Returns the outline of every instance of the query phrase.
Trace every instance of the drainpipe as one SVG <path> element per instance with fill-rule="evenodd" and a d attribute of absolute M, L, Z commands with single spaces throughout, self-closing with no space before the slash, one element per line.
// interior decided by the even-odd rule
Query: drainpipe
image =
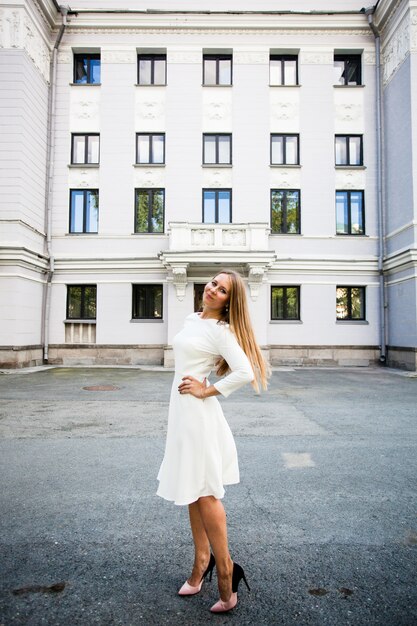
<path fill-rule="evenodd" d="M 377 5 L 364 9 L 369 25 L 375 37 L 376 67 L 376 126 L 377 160 L 377 198 L 378 232 L 379 247 L 378 254 L 379 296 L 380 338 L 380 356 L 379 360 L 381 364 L 386 364 L 387 310 L 387 297 L 383 264 L 385 255 L 385 228 L 384 209 L 383 186 L 383 154 L 382 103 L 381 59 L 380 34 L 373 20 L 373 15 Z"/>
<path fill-rule="evenodd" d="M 67 15 L 70 8 L 68 7 L 60 6 L 59 9 L 62 16 L 62 22 L 53 48 L 50 69 L 50 85 L 48 103 L 47 140 L 47 166 L 45 214 L 46 249 L 49 266 L 46 273 L 46 279 L 47 279 L 43 301 L 42 322 L 43 363 L 48 363 L 49 330 L 49 326 L 51 295 L 51 287 L 54 270 L 54 258 L 52 250 L 52 207 L 53 185 L 54 163 L 55 139 L 56 95 L 57 57 L 58 49 L 62 39 L 67 22 Z"/>

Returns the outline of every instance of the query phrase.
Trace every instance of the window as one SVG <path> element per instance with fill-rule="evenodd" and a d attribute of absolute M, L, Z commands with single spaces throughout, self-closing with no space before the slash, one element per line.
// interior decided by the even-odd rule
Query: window
<path fill-rule="evenodd" d="M 133 287 L 132 308 L 132 319 L 162 319 L 163 309 L 163 289 L 162 285 L 154 284 L 138 284 L 131 286 Z"/>
<path fill-rule="evenodd" d="M 365 320 L 365 287 L 347 286 L 337 286 L 336 291 L 336 316 L 337 320 Z"/>
<path fill-rule="evenodd" d="M 286 135 L 280 134 L 271 134 L 271 165 L 299 165 L 299 135 L 297 134 Z"/>
<path fill-rule="evenodd" d="M 138 54 L 138 85 L 166 85 L 166 54 Z"/>
<path fill-rule="evenodd" d="M 298 59 L 296 55 L 270 55 L 270 85 L 298 85 Z"/>
<path fill-rule="evenodd" d="M 164 189 L 135 189 L 135 233 L 164 233 L 164 201 L 165 193 Z"/>
<path fill-rule="evenodd" d="M 231 151 L 232 145 L 232 138 L 231 134 L 203 134 L 203 164 L 226 164 L 230 165 L 232 162 L 232 155 Z"/>
<path fill-rule="evenodd" d="M 271 286 L 271 320 L 300 320 L 300 286 Z"/>
<path fill-rule="evenodd" d="M 334 83 L 342 85 L 361 85 L 361 54 L 334 54 Z"/>
<path fill-rule="evenodd" d="M 207 54 L 203 56 L 203 85 L 232 85 L 232 55 L 209 55 Z"/>
<path fill-rule="evenodd" d="M 99 196 L 99 191 L 96 189 L 92 190 L 82 189 L 70 190 L 70 222 L 69 233 L 98 233 Z"/>
<path fill-rule="evenodd" d="M 364 191 L 336 191 L 336 230 L 337 234 L 357 235 L 363 235 L 365 232 L 364 217 Z"/>
<path fill-rule="evenodd" d="M 101 76 L 101 67 L 100 54 L 74 54 L 74 83 L 79 84 L 100 84 Z"/>
<path fill-rule="evenodd" d="M 358 166 L 363 165 L 363 156 L 362 135 L 335 135 L 335 165 L 343 165 Z"/>
<path fill-rule="evenodd" d="M 71 164 L 99 164 L 99 158 L 100 138 L 99 134 L 72 134 Z"/>
<path fill-rule="evenodd" d="M 231 223 L 231 189 L 221 189 L 217 190 L 209 189 L 205 189 L 203 192 L 203 223 Z"/>
<path fill-rule="evenodd" d="M 165 164 L 165 133 L 137 133 L 136 138 L 136 164 Z"/>
<path fill-rule="evenodd" d="M 272 234 L 300 234 L 300 190 L 277 190 L 273 189 L 271 192 L 271 226 Z"/>
<path fill-rule="evenodd" d="M 67 319 L 85 319 L 87 320 L 96 319 L 96 295 L 97 289 L 96 285 L 67 285 Z"/>

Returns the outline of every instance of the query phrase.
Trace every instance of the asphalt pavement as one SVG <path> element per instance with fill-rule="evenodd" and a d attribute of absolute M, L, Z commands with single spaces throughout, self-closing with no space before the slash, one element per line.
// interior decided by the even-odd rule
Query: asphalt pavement
<path fill-rule="evenodd" d="M 280 368 L 274 371 L 269 391 L 257 397 L 249 385 L 221 402 L 237 442 L 242 483 L 227 488 L 225 499 L 232 557 L 244 567 L 251 590 L 240 586 L 238 606 L 228 615 L 212 615 L 208 609 L 218 598 L 216 576 L 195 597 L 181 598 L 176 592 L 190 573 L 193 554 L 186 507 L 178 507 L 155 496 L 156 476 L 162 458 L 172 372 L 158 368 L 56 368 L 0 372 L 0 625 L 113 626 L 283 625 L 288 626 L 414 626 L 417 620 L 417 376 L 381 368 L 303 369 Z"/>

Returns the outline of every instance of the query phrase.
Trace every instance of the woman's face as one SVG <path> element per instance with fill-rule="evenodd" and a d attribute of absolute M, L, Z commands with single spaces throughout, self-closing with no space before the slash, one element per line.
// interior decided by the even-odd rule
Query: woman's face
<path fill-rule="evenodd" d="M 220 313 L 229 301 L 230 297 L 231 281 L 229 275 L 221 273 L 213 278 L 205 287 L 203 295 L 203 305 L 207 308 L 211 309 L 213 312 Z"/>

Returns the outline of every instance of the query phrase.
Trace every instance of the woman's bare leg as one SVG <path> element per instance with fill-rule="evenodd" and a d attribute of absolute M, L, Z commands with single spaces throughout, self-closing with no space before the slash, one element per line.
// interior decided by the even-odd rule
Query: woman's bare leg
<path fill-rule="evenodd" d="M 198 502 L 197 501 L 189 505 L 189 516 L 195 551 L 194 563 L 192 573 L 188 581 L 189 584 L 193 586 L 198 586 L 209 563 L 210 557 L 210 544 L 199 510 Z"/>
<path fill-rule="evenodd" d="M 223 505 L 221 501 L 212 496 L 202 497 L 197 501 L 200 517 L 213 552 L 216 562 L 216 566 L 218 578 L 218 585 L 221 599 L 225 602 L 229 600 L 232 593 L 232 579 L 233 563 L 229 553 L 227 535 L 226 514 Z"/>

